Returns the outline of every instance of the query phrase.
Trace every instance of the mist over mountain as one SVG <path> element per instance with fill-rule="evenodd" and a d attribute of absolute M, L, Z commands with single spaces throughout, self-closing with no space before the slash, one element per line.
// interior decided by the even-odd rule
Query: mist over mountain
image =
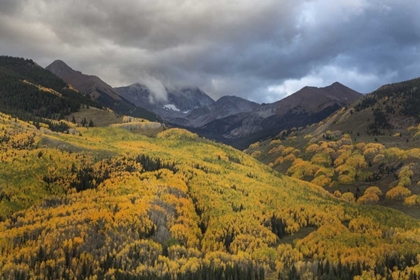
<path fill-rule="evenodd" d="M 263 138 L 273 136 L 282 130 L 294 127 L 303 126 L 317 122 L 328 116 L 336 110 L 353 102 L 363 95 L 337 82 L 322 88 L 306 86 L 297 92 L 281 100 L 267 104 L 258 104 L 236 96 L 224 96 L 215 101 L 203 91 L 196 87 L 187 87 L 176 89 L 164 88 L 165 94 L 164 98 L 148 85 L 137 83 L 124 87 L 113 88 L 95 76 L 89 76 L 73 70 L 61 61 L 56 61 L 46 68 L 58 75 L 84 93 L 97 99 L 112 108 L 117 108 L 118 112 L 129 115 L 133 115 L 131 107 L 144 108 L 156 114 L 169 125 L 186 128 L 211 139 L 229 144 L 241 149 L 245 148 L 250 144 Z"/>
<path fill-rule="evenodd" d="M 115 91 L 128 100 L 137 106 L 146 108 L 154 112 L 166 120 L 169 120 L 175 118 L 184 118 L 191 110 L 198 108 L 202 108 L 216 102 L 204 92 L 198 88 L 189 87 L 178 89 L 166 89 L 167 96 L 165 99 L 155 100 L 153 97 L 153 92 L 145 85 L 137 83 L 126 87 L 113 88 Z"/>

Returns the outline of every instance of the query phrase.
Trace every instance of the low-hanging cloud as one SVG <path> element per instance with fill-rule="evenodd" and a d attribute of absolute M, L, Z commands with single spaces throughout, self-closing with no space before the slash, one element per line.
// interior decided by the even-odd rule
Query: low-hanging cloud
<path fill-rule="evenodd" d="M 125 0 L 121 1 L 95 0 L 89 1 L 77 0 L 0 0 L 0 54 L 32 58 L 44 67 L 56 59 L 61 59 L 83 72 L 97 75 L 113 86 L 122 86 L 142 81 L 139 77 L 149 77 L 145 81 L 155 90 L 157 99 L 165 96 L 162 90 L 163 85 L 180 86 L 199 86 L 216 99 L 223 95 L 237 95 L 259 102 L 272 102 L 292 93 L 304 85 L 325 86 L 336 80 L 360 92 L 370 92 L 385 83 L 400 81 L 420 76 L 420 2 L 416 0 L 397 1 L 369 0 L 305 0 L 289 1 L 285 0 L 203 1 L 174 0 L 170 1 Z"/>
<path fill-rule="evenodd" d="M 154 104 L 160 101 L 166 101 L 168 97 L 167 94 L 165 87 L 160 80 L 159 80 L 148 74 L 143 74 L 143 75 L 139 77 L 139 82 L 144 85 L 148 88 L 151 94 L 149 98 L 150 103 Z"/>

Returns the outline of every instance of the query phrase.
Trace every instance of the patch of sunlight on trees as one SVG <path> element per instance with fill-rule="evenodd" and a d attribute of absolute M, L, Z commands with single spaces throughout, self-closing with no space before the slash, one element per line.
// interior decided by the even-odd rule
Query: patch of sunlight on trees
<path fill-rule="evenodd" d="M 176 140 L 194 140 L 198 138 L 198 135 L 183 129 L 176 128 L 172 128 L 164 131 L 157 134 L 157 138 L 161 139 Z"/>

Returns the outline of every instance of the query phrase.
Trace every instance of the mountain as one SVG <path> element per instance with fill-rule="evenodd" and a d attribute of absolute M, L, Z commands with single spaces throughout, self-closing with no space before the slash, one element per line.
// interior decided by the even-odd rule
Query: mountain
<path fill-rule="evenodd" d="M 225 96 L 216 101 L 216 102 L 203 91 L 198 88 L 189 87 L 178 89 L 166 89 L 167 95 L 167 99 L 161 99 L 156 101 L 149 89 L 144 85 L 138 83 L 125 87 L 115 88 L 115 91 L 134 104 L 144 107 L 156 113 L 169 123 L 173 125 L 191 128 L 200 127 L 212 121 L 240 113 L 250 112 L 256 108 L 259 104 L 234 96 Z"/>
<path fill-rule="evenodd" d="M 420 228 L 419 220 L 387 207 L 354 203 L 349 193 L 336 198 L 317 185 L 279 174 L 250 156 L 231 147 L 201 138 L 190 132 L 179 129 L 169 129 L 150 137 L 117 127 L 76 128 L 81 133 L 53 133 L 0 113 L 0 179 L 0 274 L 3 279 L 267 279 L 419 279 Z M 341 141 L 341 149 L 347 149 L 348 142 Z M 291 154 L 300 155 L 293 148 Z M 378 190 L 371 189 L 374 197 Z M 278 141 L 271 145 L 277 149 Z"/>
<path fill-rule="evenodd" d="M 342 107 L 350 104 L 363 96 L 363 95 L 337 82 L 329 86 L 321 88 L 311 87 L 305 87 L 293 94 L 279 101 L 269 104 L 263 104 L 257 107 L 251 112 L 247 114 L 240 113 L 236 116 L 229 116 L 226 118 L 218 119 L 208 123 L 194 131 L 209 138 L 218 140 L 236 147 L 242 149 L 246 148 L 250 144 L 265 138 L 274 136 L 284 129 L 289 129 L 293 127 L 305 126 L 320 121 Z"/>
<path fill-rule="evenodd" d="M 178 123 L 185 126 L 196 127 L 200 127 L 215 120 L 222 119 L 234 115 L 242 113 L 247 113 L 251 112 L 259 106 L 259 104 L 247 100 L 239 97 L 233 96 L 223 96 L 214 103 L 207 106 L 194 109 L 186 115 L 184 119 L 181 120 L 177 119 L 173 119 L 169 121 L 172 123 Z"/>
<path fill-rule="evenodd" d="M 300 112 L 306 112 L 312 114 L 321 112 L 331 107 L 337 106 L 342 107 L 349 104 L 363 96 L 359 93 L 337 82 L 335 82 L 329 86 L 320 88 L 307 86 L 295 93 L 279 101 L 269 104 L 264 105 L 259 108 L 254 113 L 260 117 L 265 118 L 273 116 L 281 116 L 285 115 L 291 111 Z"/>
<path fill-rule="evenodd" d="M 350 104 L 363 95 L 337 82 L 324 88 L 306 87 L 295 93 L 275 103 L 261 105 L 235 96 L 225 96 L 215 101 L 199 88 L 191 87 L 176 89 L 166 89 L 166 97 L 157 98 L 147 86 L 138 83 L 123 87 L 113 88 L 95 76 L 89 76 L 73 70 L 61 61 L 55 61 L 47 68 L 83 93 L 94 98 L 109 107 L 122 114 L 143 117 L 150 119 L 160 118 L 172 126 L 188 129 L 205 137 L 225 143 L 240 149 L 244 149 L 251 143 L 268 137 L 272 137 L 282 130 L 314 123 L 323 119 L 342 107 Z M 147 113 L 152 111 L 154 115 Z"/>
<path fill-rule="evenodd" d="M 108 107 L 121 114 L 152 120 L 157 120 L 161 119 L 157 115 L 142 107 L 137 106 L 118 94 L 111 86 L 107 84 L 98 77 L 96 76 L 83 74 L 82 72 L 73 70 L 64 62 L 60 60 L 56 60 L 45 68 L 65 81 L 67 83 L 71 85 L 80 92 L 98 101 L 106 107 Z"/>
<path fill-rule="evenodd" d="M 84 96 L 67 85 L 64 81 L 48 71 L 44 69 L 31 60 L 5 56 L 0 56 L 0 110 L 7 113 L 24 120 L 48 124 L 50 128 L 54 130 L 63 131 L 69 128 L 66 123 L 60 121 L 70 114 L 76 112 L 83 106 L 96 106 L 99 104 Z"/>
<path fill-rule="evenodd" d="M 305 128 L 301 127 L 283 131 L 275 137 L 251 145 L 246 151 L 279 172 L 323 186 L 327 190 L 339 196 L 346 194 L 362 204 L 366 203 L 383 205 L 397 209 L 420 219 L 418 208 L 420 204 L 420 148 L 420 122 L 420 78 L 407 81 L 383 86 L 355 102 L 350 106 L 345 107 L 318 123 Z M 365 192 L 372 186 L 376 188 L 375 195 Z"/>
<path fill-rule="evenodd" d="M 192 88 L 188 87 L 180 89 L 166 89 L 167 97 L 166 99 L 155 99 L 152 92 L 144 85 L 136 83 L 132 85 L 124 87 L 114 88 L 116 92 L 137 106 L 140 106 L 148 109 L 154 112 L 164 119 L 166 120 L 170 120 L 174 118 L 184 118 L 191 110 L 204 107 L 216 102 L 204 92 L 198 88 Z"/>

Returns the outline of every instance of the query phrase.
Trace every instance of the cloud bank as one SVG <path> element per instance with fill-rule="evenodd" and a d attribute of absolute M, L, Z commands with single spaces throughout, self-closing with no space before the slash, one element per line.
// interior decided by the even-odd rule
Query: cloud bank
<path fill-rule="evenodd" d="M 202 1 L 180 0 L 168 1 L 124 0 L 120 1 L 98 0 L 87 1 L 79 0 L 0 0 L 0 53 L 6 55 L 29 57 L 45 67 L 57 58 L 63 60 L 73 68 L 89 74 L 95 74 L 114 86 L 122 86 L 141 81 L 138 76 L 145 76 L 149 80 L 172 87 L 189 85 L 198 86 L 207 92 L 215 99 L 223 95 L 236 95 L 259 102 L 271 102 L 282 98 L 306 85 L 325 86 L 337 81 L 361 92 L 370 92 L 385 83 L 401 81 L 420 76 L 420 2 L 416 0 L 393 1 L 389 0 L 302 0 L 290 1 L 284 0 Z"/>

